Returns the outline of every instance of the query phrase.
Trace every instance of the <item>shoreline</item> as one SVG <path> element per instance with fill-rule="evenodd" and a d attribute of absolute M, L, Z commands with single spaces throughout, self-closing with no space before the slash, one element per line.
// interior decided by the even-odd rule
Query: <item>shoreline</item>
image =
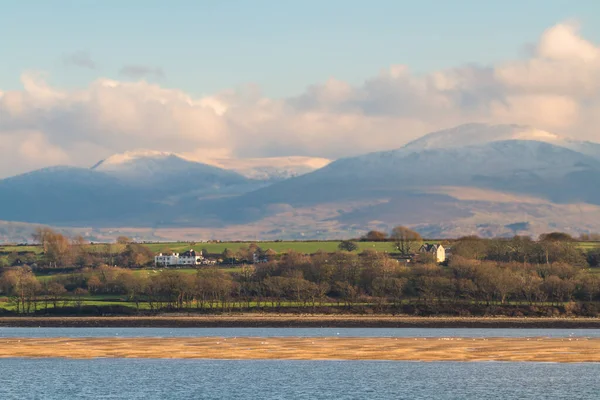
<path fill-rule="evenodd" d="M 193 359 L 246 360 L 370 360 L 393 361 L 465 361 L 558 362 L 563 363 L 600 362 L 600 339 L 574 338 L 549 339 L 545 338 L 351 338 L 344 337 L 296 338 L 238 338 L 202 337 L 198 338 L 21 338 L 1 339 L 0 358 L 64 358 L 81 359 L 114 358 Z"/>
<path fill-rule="evenodd" d="M 555 318 L 471 317 L 422 317 L 379 315 L 338 315 L 240 314 L 228 315 L 172 315 L 164 316 L 107 317 L 0 317 L 0 327 L 66 327 L 111 328 L 139 327 L 190 328 L 514 328 L 581 329 L 600 329 L 600 318 Z"/>

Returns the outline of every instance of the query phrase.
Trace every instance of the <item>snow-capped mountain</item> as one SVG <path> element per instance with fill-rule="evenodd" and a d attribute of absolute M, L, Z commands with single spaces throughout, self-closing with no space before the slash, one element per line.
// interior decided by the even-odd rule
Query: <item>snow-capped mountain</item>
<path fill-rule="evenodd" d="M 478 222 L 485 221 L 485 215 L 492 215 L 507 204 L 513 204 L 516 209 L 522 200 L 528 207 L 527 211 L 517 212 L 519 223 L 540 218 L 540 209 L 548 209 L 548 204 L 600 205 L 600 159 L 595 156 L 598 144 L 569 140 L 545 131 L 514 125 L 498 125 L 470 124 L 427 135 L 399 149 L 340 159 L 314 172 L 299 176 L 241 196 L 229 208 L 229 216 L 235 207 L 240 208 L 239 215 L 248 215 L 243 211 L 252 208 L 259 218 L 271 218 L 275 204 L 280 210 L 283 205 L 296 209 L 309 208 L 313 210 L 326 206 L 351 202 L 364 204 L 350 209 L 331 219 L 356 226 L 368 227 L 375 223 L 420 223 L 438 226 L 456 226 L 456 219 L 477 215 Z M 563 214 L 553 216 L 555 226 L 561 226 Z M 569 212 L 580 213 L 582 208 L 573 207 Z M 513 223 L 514 216 L 507 217 L 507 224 Z M 467 193 L 468 203 L 460 197 Z M 515 199 L 507 203 L 503 199 Z M 540 208 L 535 210 L 534 203 Z"/>
<path fill-rule="evenodd" d="M 174 153 L 151 150 L 138 150 L 136 151 L 129 151 L 113 155 L 96 163 L 91 169 L 102 171 L 119 171 L 130 168 L 140 162 L 147 160 L 163 160 L 173 156 L 178 156 Z"/>
<path fill-rule="evenodd" d="M 410 151 L 419 151 L 435 149 L 445 149 L 480 145 L 503 141 L 533 141 L 546 143 L 596 157 L 600 157 L 600 143 L 572 140 L 547 131 L 524 125 L 493 125 L 472 123 L 428 134 L 405 145 L 403 149 Z"/>
<path fill-rule="evenodd" d="M 282 180 L 301 175 L 317 170 L 329 164 L 331 160 L 323 158 L 294 156 L 288 157 L 249 158 L 243 159 L 218 159 L 206 161 L 211 164 L 226 169 L 235 171 L 248 178 L 253 179 L 269 181 L 273 181 Z"/>
<path fill-rule="evenodd" d="M 543 230 L 600 231 L 600 144 L 573 140 L 547 131 L 516 125 L 468 124 L 426 135 L 398 149 L 378 152 L 332 161 L 306 157 L 197 161 L 172 152 L 136 151 L 111 156 L 89 169 L 64 167 L 43 169 L 0 181 L 0 220 L 5 220 L 81 226 L 178 227 L 218 231 L 231 238 L 261 237 L 265 238 L 327 236 L 327 232 L 337 232 L 336 236 L 347 236 L 372 228 L 387 229 L 396 224 L 406 224 L 438 237 L 472 234 L 484 235 L 538 233 Z"/>
<path fill-rule="evenodd" d="M 113 155 L 97 163 L 92 169 L 124 178 L 139 179 L 144 179 L 149 176 L 172 174 L 190 173 L 201 168 L 203 173 L 209 173 L 232 177 L 236 175 L 241 175 L 251 180 L 272 181 L 281 180 L 301 175 L 323 167 L 332 161 L 324 158 L 295 156 L 285 157 L 210 159 L 197 160 L 178 153 L 149 150 L 136 150 Z"/>
<path fill-rule="evenodd" d="M 439 131 L 428 134 L 409 143 L 402 148 L 412 151 L 419 151 L 435 149 L 444 149 L 470 146 L 474 146 L 501 141 L 515 140 L 528 141 L 536 141 L 554 144 L 560 143 L 565 140 L 557 135 L 549 132 L 526 126 L 518 125 L 493 125 L 472 123 L 458 126 L 454 128 Z"/>
<path fill-rule="evenodd" d="M 557 135 L 535 129 L 511 125 L 492 126 L 480 124 L 470 124 L 443 131 L 432 133 L 395 150 L 371 153 L 354 157 L 340 159 L 314 172 L 266 188 L 261 191 L 283 193 L 282 187 L 293 187 L 309 196 L 316 197 L 318 193 L 330 191 L 317 189 L 318 184 L 324 188 L 334 186 L 348 186 L 348 190 L 362 193 L 370 191 L 375 187 L 379 190 L 402 190 L 418 187 L 461 185 L 480 185 L 484 182 L 501 181 L 511 181 L 516 187 L 525 180 L 530 184 L 533 179 L 542 185 L 554 183 L 559 179 L 588 171 L 600 171 L 600 160 L 592 155 L 594 147 L 586 143 L 563 139 Z M 584 153 L 576 150 L 585 146 L 589 151 Z"/>
<path fill-rule="evenodd" d="M 170 181 L 177 180 L 188 185 L 201 185 L 206 184 L 223 186 L 247 183 L 247 179 L 235 172 L 187 159 L 175 153 L 143 150 L 117 154 L 99 162 L 90 169 L 102 172 L 133 183 L 155 185 L 168 183 Z"/>

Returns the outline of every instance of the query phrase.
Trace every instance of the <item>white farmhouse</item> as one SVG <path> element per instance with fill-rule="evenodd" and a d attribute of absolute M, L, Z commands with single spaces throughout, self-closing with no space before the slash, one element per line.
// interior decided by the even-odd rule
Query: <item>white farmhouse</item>
<path fill-rule="evenodd" d="M 201 264 L 201 263 L 203 259 L 202 252 L 197 252 L 192 249 L 190 250 L 180 254 L 179 256 L 178 265 L 196 265 Z"/>
<path fill-rule="evenodd" d="M 159 254 L 155 256 L 155 265 L 160 265 L 164 266 L 173 265 L 177 265 L 179 257 L 179 253 L 165 254 L 159 253 Z"/>
<path fill-rule="evenodd" d="M 444 247 L 440 244 L 423 244 L 419 250 L 420 253 L 427 253 L 431 254 L 435 257 L 437 262 L 440 263 L 444 262 L 446 258 L 446 255 Z"/>
<path fill-rule="evenodd" d="M 170 266 L 184 266 L 197 265 L 202 264 L 203 259 L 202 252 L 197 252 L 192 249 L 191 250 L 181 253 L 164 254 L 160 253 L 155 256 L 155 265 Z"/>

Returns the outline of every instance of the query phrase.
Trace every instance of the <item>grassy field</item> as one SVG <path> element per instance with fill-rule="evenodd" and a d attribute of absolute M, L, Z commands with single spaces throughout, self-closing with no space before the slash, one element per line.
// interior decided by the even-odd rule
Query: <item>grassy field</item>
<path fill-rule="evenodd" d="M 181 252 L 193 248 L 196 250 L 206 249 L 211 254 L 221 253 L 226 249 L 236 251 L 243 247 L 247 247 L 251 242 L 232 242 L 210 243 L 199 243 L 177 242 L 175 243 L 156 243 L 146 244 L 147 247 L 156 252 L 169 252 L 167 251 Z M 284 253 L 290 250 L 296 251 L 302 253 L 314 253 L 320 250 L 322 251 L 331 252 L 338 250 L 339 241 L 329 241 L 325 242 L 315 241 L 287 241 L 275 242 L 272 241 L 268 242 L 255 242 L 264 250 L 271 249 L 279 253 Z M 394 252 L 394 245 L 390 242 L 357 242 L 360 250 L 371 249 L 383 252 Z"/>
<path fill-rule="evenodd" d="M 181 252 L 191 249 L 200 250 L 204 249 L 213 254 L 221 253 L 226 249 L 236 251 L 243 247 L 247 247 L 253 242 L 221 242 L 217 243 L 187 242 L 166 242 L 162 243 L 145 243 L 144 245 L 154 252 Z M 280 253 L 284 253 L 291 250 L 303 253 L 314 253 L 320 250 L 328 252 L 332 252 L 338 250 L 339 241 L 329 241 L 325 242 L 319 241 L 268 241 L 264 242 L 254 242 L 264 250 L 271 249 Z M 394 252 L 394 245 L 392 242 L 357 242 L 360 250 L 371 249 L 383 252 Z M 0 252 L 4 253 L 21 252 L 32 252 L 38 254 L 42 253 L 42 247 L 33 245 L 29 246 L 0 245 Z M 99 244 L 94 246 L 103 246 Z"/>
<path fill-rule="evenodd" d="M 156 253 L 160 252 L 165 253 L 176 252 L 180 253 L 192 249 L 199 251 L 204 250 L 211 254 L 221 254 L 226 248 L 235 252 L 241 248 L 250 246 L 251 242 L 226 242 L 214 243 L 166 242 L 164 243 L 145 243 L 144 245 L 152 251 Z M 255 243 L 264 250 L 271 249 L 279 253 L 285 253 L 291 250 L 302 253 L 312 254 L 318 251 L 333 252 L 338 250 L 339 241 L 329 241 L 325 242 L 319 241 L 269 241 Z M 25 246 L 5 245 L 0 245 L 0 260 L 7 262 L 10 253 L 18 253 L 31 252 L 39 256 L 42 252 L 41 246 L 29 245 Z M 371 249 L 380 252 L 394 252 L 394 244 L 391 242 L 357 242 L 360 251 Z M 103 251 L 103 244 L 93 244 L 92 249 L 100 252 Z M 117 252 L 123 249 L 113 248 L 113 251 Z M 122 245 L 116 245 L 119 247 L 125 247 Z"/>
<path fill-rule="evenodd" d="M 164 242 L 162 243 L 144 243 L 143 245 L 147 247 L 152 251 L 156 253 L 183 252 L 190 249 L 198 251 L 203 250 L 207 251 L 210 255 L 221 254 L 226 249 L 236 251 L 243 247 L 247 247 L 253 242 L 221 242 L 217 243 L 187 242 Z M 291 251 L 295 251 L 300 253 L 311 254 L 319 251 L 332 252 L 338 250 L 339 241 L 260 241 L 255 243 L 264 250 L 271 249 L 281 254 Z M 10 253 L 32 252 L 38 255 L 42 253 L 42 246 L 29 245 L 25 246 L 5 245 L 0 245 L 0 260 L 7 261 Z M 386 252 L 391 253 L 395 251 L 394 243 L 390 242 L 356 242 L 359 248 L 358 252 L 370 249 L 379 252 Z M 600 242 L 578 242 L 578 246 L 584 251 L 588 251 L 592 249 L 600 247 Z M 92 249 L 102 253 L 104 244 L 93 244 Z M 425 241 L 431 243 L 435 243 L 440 242 L 435 240 Z M 112 249 L 117 252 L 122 249 Z M 121 247 L 125 245 L 115 245 Z"/>
<path fill-rule="evenodd" d="M 600 242 L 593 241 L 595 242 L 578 242 L 578 247 L 586 251 L 600 247 Z"/>
<path fill-rule="evenodd" d="M 248 247 L 252 242 L 205 242 L 162 242 L 158 243 L 144 243 L 144 245 L 154 252 L 182 252 L 192 248 L 195 250 L 206 250 L 212 254 L 222 253 L 226 249 L 236 251 L 244 247 Z M 257 241 L 256 244 L 264 250 L 271 249 L 279 253 L 284 253 L 291 250 L 303 253 L 314 253 L 318 251 L 333 252 L 338 250 L 339 241 Z M 356 242 L 360 251 L 370 249 L 381 252 L 394 252 L 395 248 L 393 242 Z M 25 252 L 31 252 L 39 254 L 43 251 L 40 246 L 32 245 L 23 246 L 7 245 L 0 245 L 0 253 Z M 587 250 L 600 247 L 600 242 L 578 242 L 578 246 L 584 250 Z M 428 240 L 427 243 L 438 243 L 440 240 Z M 102 244 L 94 245 L 100 252 Z"/>

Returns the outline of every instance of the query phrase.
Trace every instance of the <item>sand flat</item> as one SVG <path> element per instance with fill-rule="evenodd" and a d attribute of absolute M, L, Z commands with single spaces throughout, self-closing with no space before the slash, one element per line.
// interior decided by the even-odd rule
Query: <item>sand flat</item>
<path fill-rule="evenodd" d="M 330 337 L 308 338 L 285 337 L 273 338 L 238 338 L 201 337 L 197 338 L 10 338 L 0 339 L 0 358 L 13 357 L 58 357 L 83 359 L 88 358 L 167 358 L 194 359 L 271 359 L 294 360 L 383 360 L 426 361 L 525 361 L 548 362 L 600 362 L 600 339 L 574 338 L 402 338 L 350 338 Z"/>

